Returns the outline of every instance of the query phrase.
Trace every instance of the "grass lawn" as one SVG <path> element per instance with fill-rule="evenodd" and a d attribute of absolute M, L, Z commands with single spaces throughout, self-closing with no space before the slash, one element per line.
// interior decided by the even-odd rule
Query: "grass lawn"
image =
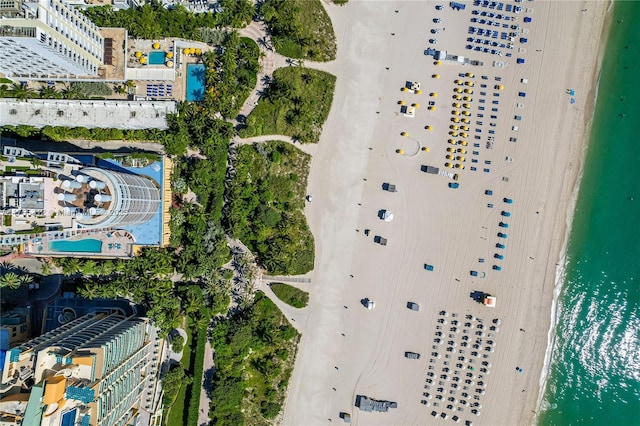
<path fill-rule="evenodd" d="M 335 34 L 329 17 L 319 0 L 266 0 L 260 10 L 271 32 L 273 44 L 277 52 L 285 56 L 298 59 L 306 59 L 316 61 L 329 61 L 335 59 L 337 47 Z"/>
<path fill-rule="evenodd" d="M 247 118 L 245 128 L 240 131 L 240 137 L 246 137 L 275 134 L 288 135 L 303 143 L 318 142 L 323 125 L 327 118 L 332 103 L 335 86 L 336 77 L 326 72 L 296 66 L 276 69 L 273 75 L 273 80 L 267 88 L 258 105 Z"/>
<path fill-rule="evenodd" d="M 169 414 L 164 423 L 169 426 L 184 424 L 185 414 L 185 402 L 187 397 L 186 392 L 188 386 L 184 385 L 180 387 L 180 389 L 175 401 L 170 408 Z M 192 325 L 190 320 L 187 320 L 187 328 L 186 326 L 187 340 L 183 350 L 183 357 L 181 362 L 187 372 L 190 370 L 192 344 L 194 344 L 192 336 Z"/>
<path fill-rule="evenodd" d="M 310 159 L 308 155 L 290 144 L 282 142 L 268 142 L 240 146 L 235 154 L 233 163 L 236 173 L 227 195 L 228 202 L 225 207 L 226 226 L 233 238 L 239 238 L 259 257 L 261 265 L 271 273 L 293 275 L 305 273 L 313 268 L 314 256 L 314 241 L 303 213 L 305 195 Z"/>
<path fill-rule="evenodd" d="M 307 306 L 309 297 L 308 293 L 290 285 L 282 283 L 273 283 L 270 287 L 279 299 L 293 307 L 298 308 L 303 308 Z"/>

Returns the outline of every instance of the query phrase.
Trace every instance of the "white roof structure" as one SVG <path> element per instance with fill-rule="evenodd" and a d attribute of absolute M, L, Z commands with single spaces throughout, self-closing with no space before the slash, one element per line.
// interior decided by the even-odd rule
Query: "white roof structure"
<path fill-rule="evenodd" d="M 176 113 L 178 104 L 174 101 L 110 101 L 37 99 L 22 101 L 15 99 L 0 99 L 0 125 L 28 125 L 39 128 L 46 126 L 79 127 L 94 128 L 139 129 L 168 129 L 166 115 Z"/>

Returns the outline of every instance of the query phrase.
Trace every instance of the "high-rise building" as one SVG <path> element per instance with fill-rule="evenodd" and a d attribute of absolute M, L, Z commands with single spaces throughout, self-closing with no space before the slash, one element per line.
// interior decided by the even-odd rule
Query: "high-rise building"
<path fill-rule="evenodd" d="M 40 426 L 80 425 L 85 426 L 146 425 L 157 424 L 161 416 L 161 389 L 158 376 L 162 362 L 163 342 L 147 319 L 100 313 L 87 315 L 71 321 L 52 331 L 9 350 L 2 368 L 2 377 L 0 391 L 0 424 Z"/>
<path fill-rule="evenodd" d="M 63 206 L 77 211 L 76 222 L 84 228 L 98 228 L 135 225 L 147 222 L 158 213 L 161 203 L 159 188 L 148 177 L 89 167 L 81 169 L 75 180 L 62 180 L 62 191 L 58 195 L 59 203 Z"/>
<path fill-rule="evenodd" d="M 0 71 L 8 77 L 21 78 L 52 78 L 72 75 L 79 76 L 96 76 L 104 58 L 104 40 L 96 26 L 80 12 L 65 2 L 58 0 L 0 0 L 0 65 Z"/>

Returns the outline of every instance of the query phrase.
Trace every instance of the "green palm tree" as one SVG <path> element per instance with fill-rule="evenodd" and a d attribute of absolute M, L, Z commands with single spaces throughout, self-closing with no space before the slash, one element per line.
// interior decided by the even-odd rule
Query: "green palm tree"
<path fill-rule="evenodd" d="M 34 90 L 25 85 L 21 84 L 13 83 L 11 87 L 11 92 L 16 99 L 21 100 L 25 100 L 34 97 Z"/>
<path fill-rule="evenodd" d="M 44 86 L 39 89 L 39 95 L 41 98 L 48 99 L 57 99 L 61 97 L 61 95 L 54 87 L 47 85 L 48 86 Z"/>
<path fill-rule="evenodd" d="M 22 283 L 21 282 L 21 277 L 13 272 L 8 272 L 0 277 L 0 288 L 5 288 L 16 289 L 20 287 Z"/>
<path fill-rule="evenodd" d="M 81 91 L 75 86 L 73 85 L 66 85 L 64 89 L 62 91 L 62 97 L 65 99 L 80 99 L 82 95 Z"/>
<path fill-rule="evenodd" d="M 27 285 L 31 284 L 34 280 L 32 275 L 20 275 L 19 278 L 20 285 Z"/>

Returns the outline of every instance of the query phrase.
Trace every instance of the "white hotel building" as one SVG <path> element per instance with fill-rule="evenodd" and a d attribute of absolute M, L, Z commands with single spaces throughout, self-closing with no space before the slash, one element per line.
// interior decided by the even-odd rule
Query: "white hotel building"
<path fill-rule="evenodd" d="M 68 4 L 59 0 L 36 0 L 32 1 L 14 0 L 0 0 L 0 72 L 9 78 L 42 79 L 75 76 L 96 76 L 104 58 L 104 40 L 99 32 L 99 28 L 81 13 Z"/>

